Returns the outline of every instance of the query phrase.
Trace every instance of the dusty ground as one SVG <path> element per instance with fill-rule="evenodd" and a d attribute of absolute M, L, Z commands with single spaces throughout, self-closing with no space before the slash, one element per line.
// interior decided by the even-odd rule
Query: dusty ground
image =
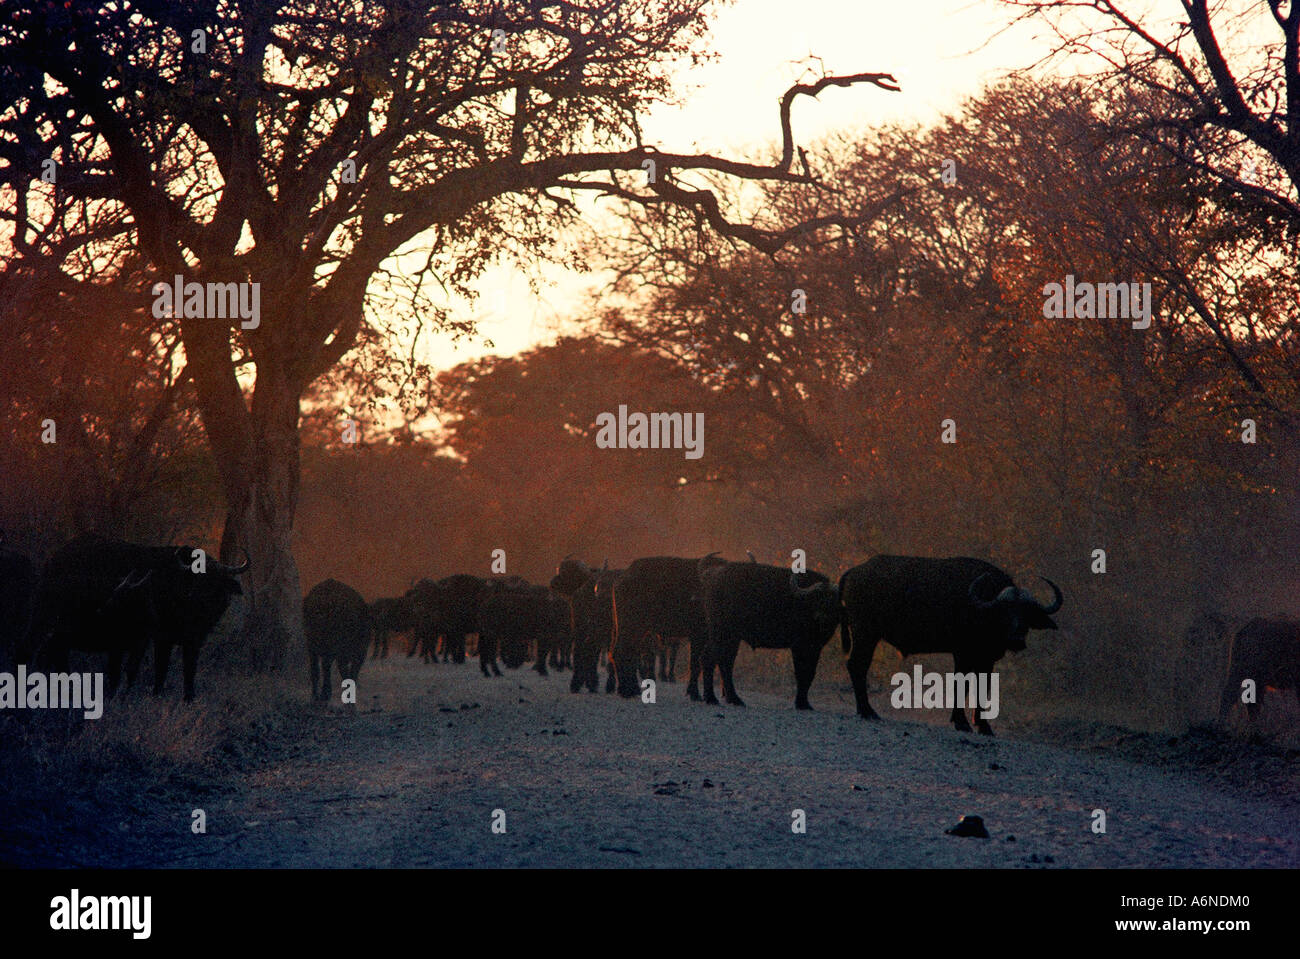
<path fill-rule="evenodd" d="M 686 701 L 683 684 L 660 687 L 656 705 L 567 691 L 568 673 L 541 678 L 525 669 L 485 680 L 474 665 L 426 667 L 403 657 L 366 665 L 360 707 L 299 705 L 279 742 L 243 755 L 235 749 L 222 776 L 177 775 L 141 794 L 97 795 L 93 804 L 64 804 L 8 786 L 8 826 L 0 827 L 0 861 L 20 865 L 112 865 L 164 867 L 687 866 L 1295 867 L 1300 864 L 1300 805 L 1293 790 L 1294 757 L 1282 757 L 1282 786 L 1217 774 L 1149 737 L 1122 737 L 1105 748 L 1083 750 L 1018 739 L 1013 721 L 995 722 L 998 738 L 958 734 L 944 724 L 897 717 L 876 723 L 860 722 L 842 688 L 820 680 L 813 688 L 814 713 L 797 713 L 787 698 L 743 688 L 749 708 L 711 707 Z M 963 815 L 981 815 L 992 838 L 959 838 L 945 834 Z M 194 807 L 206 811 L 208 833 L 196 836 L 189 828 Z M 792 811 L 805 812 L 807 833 L 792 833 Z M 1094 809 L 1105 810 L 1106 833 L 1092 832 Z M 491 832 L 494 810 L 504 810 L 505 834 Z"/>

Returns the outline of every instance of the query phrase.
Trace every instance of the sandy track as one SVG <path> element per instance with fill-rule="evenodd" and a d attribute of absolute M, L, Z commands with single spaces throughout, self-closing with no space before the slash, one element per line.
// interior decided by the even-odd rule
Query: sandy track
<path fill-rule="evenodd" d="M 361 708 L 321 707 L 319 741 L 248 774 L 205 802 L 209 833 L 157 844 L 139 865 L 220 867 L 635 866 L 825 866 L 1292 867 L 1300 864 L 1300 826 L 1290 805 L 1152 766 L 1026 742 L 957 734 L 948 727 L 896 720 L 864 724 L 826 688 L 812 690 L 817 713 L 797 713 L 786 698 L 746 691 L 748 708 L 710 707 L 686 701 L 683 685 L 661 686 L 656 705 L 567 691 L 568 673 L 542 678 L 524 669 L 489 681 L 472 665 L 427 667 L 403 658 L 366 664 Z M 967 813 L 984 817 L 991 839 L 957 838 L 943 833 Z M 1091 811 L 1106 810 L 1107 834 L 1093 834 Z M 806 835 L 790 830 L 795 808 L 806 813 Z M 495 809 L 505 810 L 506 833 L 491 833 Z M 172 822 L 188 821 L 188 811 L 159 812 Z"/>

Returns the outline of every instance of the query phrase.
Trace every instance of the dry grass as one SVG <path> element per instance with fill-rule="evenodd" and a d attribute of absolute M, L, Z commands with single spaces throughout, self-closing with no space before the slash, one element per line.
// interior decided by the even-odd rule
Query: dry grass
<path fill-rule="evenodd" d="M 0 716 L 0 763 L 7 778 L 33 796 L 77 797 L 129 784 L 143 789 L 181 777 L 212 776 L 264 753 L 296 728 L 310 708 L 303 690 L 291 686 L 283 674 L 240 675 L 200 672 L 199 696 L 194 703 L 182 703 L 174 690 L 159 698 L 137 687 L 107 702 L 99 719 L 85 720 L 80 712 L 24 711 Z M 17 787 L 13 785 L 5 791 L 12 795 Z"/>

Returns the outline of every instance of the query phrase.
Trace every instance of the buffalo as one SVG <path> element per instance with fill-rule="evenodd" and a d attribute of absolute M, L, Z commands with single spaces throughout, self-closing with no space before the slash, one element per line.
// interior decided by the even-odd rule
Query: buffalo
<path fill-rule="evenodd" d="M 716 663 L 721 673 L 725 700 L 732 705 L 744 706 L 734 686 L 733 667 L 742 639 L 753 648 L 791 649 L 797 687 L 795 708 L 805 710 L 812 709 L 807 697 L 821 653 L 839 623 L 839 590 L 823 574 L 812 572 L 793 574 L 786 568 L 748 562 L 715 566 L 700 573 L 708 639 L 700 653 L 706 703 L 717 704 L 713 688 L 713 668 Z"/>
<path fill-rule="evenodd" d="M 488 581 L 480 595 L 476 625 L 480 669 L 485 676 L 502 675 L 497 662 L 498 653 L 505 665 L 515 668 L 522 664 L 526 654 L 528 640 L 533 633 L 535 603 L 526 579 L 512 577 Z"/>
<path fill-rule="evenodd" d="M 412 636 L 412 644 L 407 657 L 420 653 L 424 662 L 437 663 L 437 642 L 442 630 L 443 591 L 437 582 L 425 578 L 416 582 L 403 598 L 410 617 Z"/>
<path fill-rule="evenodd" d="M 1300 623 L 1294 620 L 1254 618 L 1236 633 L 1230 647 L 1228 675 L 1221 697 L 1219 716 L 1221 721 L 1227 718 L 1230 710 L 1241 698 L 1243 680 L 1254 680 L 1257 696 L 1266 686 L 1279 690 L 1291 689 L 1300 702 Z M 1260 705 L 1257 701 L 1246 704 L 1248 719 L 1252 725 L 1257 721 Z"/>
<path fill-rule="evenodd" d="M 520 667 L 528 657 L 530 644 L 535 645 L 534 670 L 543 676 L 548 675 L 547 664 L 549 654 L 570 636 L 568 608 L 563 598 L 554 594 L 545 586 L 531 585 L 517 576 L 491 582 L 480 605 L 479 620 L 480 669 L 488 676 L 488 666 L 499 676 L 494 657 L 499 653 L 503 664 L 512 669 Z"/>
<path fill-rule="evenodd" d="M 443 662 L 451 661 L 458 664 L 466 662 L 466 637 L 477 630 L 477 617 L 482 594 L 486 585 L 484 580 L 468 574 L 456 574 L 438 581 L 440 600 L 438 630 L 443 638 Z"/>
<path fill-rule="evenodd" d="M 238 578 L 249 566 L 248 560 L 234 567 L 206 558 L 201 571 L 196 571 L 191 547 L 146 547 L 87 534 L 70 541 L 53 555 L 43 570 L 31 626 L 29 648 L 41 648 L 43 657 L 54 669 L 66 670 L 69 650 L 109 653 L 108 694 L 116 689 L 125 656 L 128 684 L 133 681 L 148 641 L 154 642 L 155 694 L 162 694 L 172 645 L 182 646 L 185 701 L 194 700 L 197 655 L 205 638 L 225 613 L 233 596 L 243 594 Z"/>
<path fill-rule="evenodd" d="M 466 636 L 476 632 L 481 595 L 487 584 L 483 579 L 466 574 L 457 574 L 436 582 L 422 578 L 406 594 L 410 604 L 414 642 L 408 657 L 419 651 L 426 662 L 437 662 L 437 638 L 442 637 L 443 662 L 464 663 L 466 656 Z"/>
<path fill-rule="evenodd" d="M 389 644 L 392 634 L 414 631 L 416 618 L 415 602 L 410 594 L 401 597 L 377 599 L 369 605 L 374 632 L 374 646 L 372 658 L 387 658 L 389 653 Z"/>
<path fill-rule="evenodd" d="M 867 675 L 877 642 L 887 641 L 905 656 L 921 653 L 952 653 L 957 673 L 988 673 L 1007 650 L 1023 650 L 1028 629 L 1057 629 L 1051 615 L 1061 608 L 1063 600 L 1059 587 L 1044 578 L 1056 598 L 1046 607 L 1026 591 L 1017 587 L 1007 573 L 982 560 L 964 557 L 941 559 L 881 555 L 847 571 L 840 579 L 840 594 L 843 607 L 841 636 L 860 717 L 878 719 L 867 698 Z M 964 709 L 954 704 L 951 720 L 959 731 L 971 731 Z M 980 733 L 993 734 L 985 718 L 976 716 Z"/>
<path fill-rule="evenodd" d="M 550 651 L 553 666 L 557 649 L 561 650 L 559 669 L 571 665 L 572 632 L 570 624 L 569 608 L 565 598 L 554 593 L 545 586 L 538 585 L 531 588 L 533 599 L 536 606 L 536 661 L 533 668 L 541 675 L 547 675 L 547 663 L 546 650 Z"/>
<path fill-rule="evenodd" d="M 310 661 L 310 675 L 313 698 L 322 701 L 329 700 L 333 664 L 337 662 L 341 679 L 356 682 L 370 644 L 372 633 L 371 611 L 360 593 L 351 587 L 334 579 L 327 579 L 314 586 L 303 599 L 303 624 Z"/>
<path fill-rule="evenodd" d="M 577 694 L 584 686 L 593 694 L 598 688 L 598 667 L 602 654 L 607 656 L 613 627 L 613 586 L 624 570 L 608 570 L 608 560 L 603 568 L 594 570 L 580 561 L 567 557 L 560 564 L 550 586 L 552 591 L 568 603 L 568 624 L 573 652 L 570 691 Z M 615 689 L 615 674 L 612 664 L 607 660 L 606 693 Z"/>
<path fill-rule="evenodd" d="M 613 635 L 611 641 L 611 656 L 615 670 L 619 695 L 629 699 L 639 693 L 638 671 L 652 678 L 653 669 L 647 670 L 647 662 L 652 663 L 656 643 L 667 637 L 686 637 L 691 644 L 691 676 L 687 695 L 698 701 L 699 649 L 708 636 L 700 596 L 700 570 L 725 562 L 712 553 L 702 560 L 661 556 L 634 560 L 613 585 Z"/>

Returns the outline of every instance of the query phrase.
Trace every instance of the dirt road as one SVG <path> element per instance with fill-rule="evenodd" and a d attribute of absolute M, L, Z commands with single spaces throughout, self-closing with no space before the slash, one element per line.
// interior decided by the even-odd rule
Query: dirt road
<path fill-rule="evenodd" d="M 1287 797 L 1256 795 L 1185 773 L 1029 742 L 956 734 L 950 727 L 905 721 L 861 722 L 833 685 L 813 686 L 814 713 L 797 713 L 786 699 L 745 690 L 749 708 L 711 707 L 686 701 L 683 685 L 661 686 L 655 705 L 567 691 L 568 673 L 541 678 L 525 669 L 488 681 L 472 665 L 427 667 L 402 658 L 366 666 L 359 709 L 333 705 L 313 714 L 314 739 L 205 795 L 173 791 L 148 810 L 148 822 L 135 825 L 133 865 L 206 867 L 687 866 L 1293 867 L 1300 864 L 1300 821 Z M 992 838 L 957 838 L 944 832 L 971 813 L 982 817 Z M 191 806 L 205 809 L 207 833 L 190 832 Z M 1104 810 L 1106 832 L 1093 832 L 1093 810 Z M 807 832 L 791 830 L 801 809 Z"/>

